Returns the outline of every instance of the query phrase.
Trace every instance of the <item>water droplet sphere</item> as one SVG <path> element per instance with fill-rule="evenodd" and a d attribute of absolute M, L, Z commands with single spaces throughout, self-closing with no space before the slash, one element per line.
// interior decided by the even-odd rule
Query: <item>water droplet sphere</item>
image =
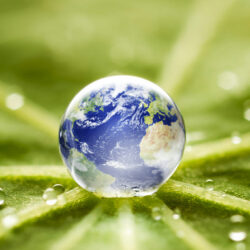
<path fill-rule="evenodd" d="M 152 210 L 152 216 L 156 221 L 157 219 L 157 221 L 162 219 L 163 213 L 162 209 L 159 207 L 154 207 Z"/>
<path fill-rule="evenodd" d="M 56 185 L 52 185 L 54 186 L 52 187 L 55 191 L 57 194 L 58 195 L 62 194 L 65 190 L 64 186 L 60 184 L 54 184 Z"/>
<path fill-rule="evenodd" d="M 57 191 L 52 188 L 47 188 L 44 192 L 42 198 L 43 196 L 43 198 L 47 205 L 55 205 L 57 202 Z"/>
<path fill-rule="evenodd" d="M 66 111 L 62 120 L 59 133 L 60 151 L 63 159 L 75 181 L 82 187 L 101 196 L 108 197 L 119 197 L 142 196 L 154 193 L 173 173 L 177 167 L 182 157 L 185 141 L 185 131 L 183 119 L 177 107 L 171 98 L 159 87 L 153 83 L 141 78 L 129 76 L 112 76 L 95 81 L 83 89 L 73 98 Z"/>

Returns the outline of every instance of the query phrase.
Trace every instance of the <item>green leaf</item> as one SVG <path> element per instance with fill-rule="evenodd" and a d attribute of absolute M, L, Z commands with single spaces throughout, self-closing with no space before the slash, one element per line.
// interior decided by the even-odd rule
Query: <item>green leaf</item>
<path fill-rule="evenodd" d="M 43 249 L 57 250 L 86 249 L 122 249 L 126 250 L 149 249 L 206 249 L 250 249 L 250 150 L 249 117 L 244 114 L 250 107 L 249 42 L 250 4 L 247 0 L 197 1 L 178 0 L 174 1 L 151 0 L 125 1 L 110 0 L 36 1 L 12 1 L 2 0 L 0 4 L 0 148 L 0 186 L 5 192 L 5 204 L 0 206 L 0 249 L 16 250 Z M 84 86 L 94 80 L 110 74 L 126 74 L 142 76 L 156 82 L 173 96 L 184 117 L 187 130 L 187 145 L 183 159 L 175 174 L 153 196 L 141 198 L 100 198 L 78 187 L 62 164 L 58 150 L 57 133 L 60 119 L 73 96 Z M 66 191 L 59 195 L 54 205 L 48 205 L 42 198 L 44 191 L 55 184 L 62 184 Z M 246 239 L 237 243 L 230 239 L 229 232 L 239 229 L 246 234 Z M 7 103 L 13 93 L 18 94 L 21 101 L 17 110 Z M 231 215 L 241 215 L 243 222 L 232 223 Z"/>

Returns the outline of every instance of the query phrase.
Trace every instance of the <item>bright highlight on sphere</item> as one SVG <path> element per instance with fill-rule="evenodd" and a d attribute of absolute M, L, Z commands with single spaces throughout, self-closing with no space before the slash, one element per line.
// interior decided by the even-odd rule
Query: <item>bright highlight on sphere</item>
<path fill-rule="evenodd" d="M 171 98 L 159 87 L 153 83 L 141 78 L 130 76 L 112 76 L 95 81 L 80 91 L 73 99 L 69 105 L 62 120 L 59 133 L 60 150 L 63 159 L 75 181 L 82 187 L 101 196 L 108 197 L 119 197 L 142 196 L 152 194 L 173 174 L 181 159 L 185 143 L 185 129 L 182 117 L 177 107 Z"/>

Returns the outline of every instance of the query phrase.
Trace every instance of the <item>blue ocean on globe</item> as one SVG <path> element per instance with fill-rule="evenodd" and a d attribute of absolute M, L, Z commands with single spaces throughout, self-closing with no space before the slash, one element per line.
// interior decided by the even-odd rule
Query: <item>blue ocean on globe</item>
<path fill-rule="evenodd" d="M 59 135 L 60 152 L 72 176 L 80 186 L 101 196 L 112 197 L 142 196 L 154 193 L 172 174 L 177 167 L 182 156 L 185 142 L 185 130 L 183 120 L 179 111 L 172 99 L 158 86 L 144 79 L 130 76 L 113 76 L 98 80 L 81 90 L 74 98 L 67 109 L 61 123 Z"/>

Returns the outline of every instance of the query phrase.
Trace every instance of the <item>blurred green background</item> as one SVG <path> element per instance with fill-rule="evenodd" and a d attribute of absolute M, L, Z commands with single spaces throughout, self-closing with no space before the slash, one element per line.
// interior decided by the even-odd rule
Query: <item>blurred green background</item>
<path fill-rule="evenodd" d="M 86 0 L 32 0 L 0 0 L 0 182 L 0 186 L 6 193 L 6 206 L 1 210 L 0 220 L 7 208 L 15 208 L 22 219 L 16 230 L 6 229 L 0 223 L 0 249 L 48 249 L 55 241 L 67 239 L 66 249 L 71 249 L 71 235 L 76 249 L 119 249 L 122 245 L 123 249 L 203 249 L 209 241 L 207 249 L 230 249 L 245 250 L 250 246 L 249 227 L 249 193 L 250 162 L 248 137 L 250 129 L 250 0 Z M 181 221 L 186 227 L 184 236 L 179 234 L 183 224 L 178 224 L 178 220 L 171 223 L 171 214 L 166 217 L 168 222 L 164 222 L 152 219 L 151 210 L 137 206 L 132 213 L 113 216 L 113 212 L 120 201 L 107 199 L 108 204 L 105 213 L 101 214 L 98 223 L 94 226 L 87 220 L 90 228 L 84 232 L 80 242 L 74 242 L 75 223 L 84 221 L 85 216 L 89 211 L 96 216 L 92 209 L 96 201 L 86 196 L 83 190 L 69 201 L 61 210 L 48 207 L 41 197 L 45 189 L 59 183 L 64 184 L 68 197 L 76 183 L 66 174 L 60 175 L 66 168 L 52 168 L 51 164 L 62 165 L 59 153 L 57 136 L 60 120 L 67 106 L 76 93 L 89 83 L 102 77 L 118 74 L 136 75 L 157 83 L 171 95 L 183 114 L 187 131 L 187 144 L 186 149 L 195 160 L 196 155 L 193 149 L 202 148 L 206 153 L 213 152 L 206 159 L 197 157 L 195 162 L 184 160 L 170 181 L 166 183 L 158 195 L 174 212 L 177 207 L 181 212 Z M 227 234 L 234 229 L 229 217 L 235 213 L 245 214 L 244 229 L 246 240 L 237 244 Z M 134 239 L 129 234 L 121 237 L 124 228 L 136 233 Z M 223 144 L 215 142 L 226 137 L 230 139 Z M 208 179 L 212 184 L 212 193 L 207 189 Z M 192 238 L 204 244 L 201 248 Z M 226 144 L 226 149 L 217 147 Z M 214 157 L 217 148 L 219 157 Z M 204 147 L 194 145 L 206 143 Z M 19 167 L 22 165 L 31 165 L 31 167 Z M 50 165 L 43 168 L 39 165 Z"/>
<path fill-rule="evenodd" d="M 126 74 L 139 76 L 160 84 L 170 94 L 177 85 L 178 91 L 172 95 L 183 115 L 187 126 L 189 145 L 231 136 L 233 132 L 238 135 L 249 131 L 250 114 L 246 112 L 250 106 L 250 2 L 246 0 L 233 1 L 225 0 L 220 1 L 152 0 L 121 1 L 115 0 L 80 0 L 65 1 L 31 0 L 14 1 L 0 0 L 0 96 L 1 100 L 0 117 L 0 165 L 27 164 L 61 164 L 56 137 L 46 135 L 46 131 L 31 123 L 32 111 L 27 119 L 16 111 L 6 108 L 7 97 L 16 92 L 24 97 L 24 107 L 26 103 L 34 112 L 41 107 L 46 117 L 38 112 L 37 116 L 47 125 L 47 114 L 52 120 L 54 132 L 68 104 L 75 94 L 88 83 L 105 76 L 117 74 Z"/>

